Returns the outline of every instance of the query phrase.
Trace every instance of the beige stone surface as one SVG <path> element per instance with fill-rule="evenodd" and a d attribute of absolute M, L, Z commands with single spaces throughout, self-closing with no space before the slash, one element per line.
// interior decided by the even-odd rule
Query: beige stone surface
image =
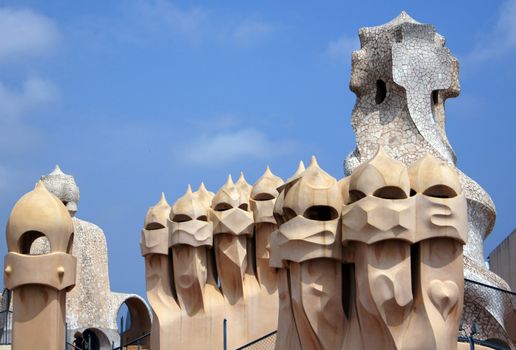
<path fill-rule="evenodd" d="M 64 349 L 66 329 L 66 292 L 75 286 L 76 260 L 71 254 L 73 238 L 73 223 L 67 209 L 60 200 L 46 189 L 42 182 L 38 182 L 34 190 L 26 194 L 15 204 L 7 224 L 6 235 L 9 250 L 4 262 L 4 280 L 7 287 L 13 291 L 13 309 L 12 348 L 16 350 L 43 349 Z M 43 236 L 47 238 L 50 248 L 48 253 L 36 256 L 30 256 L 30 248 L 34 240 Z"/>
<path fill-rule="evenodd" d="M 272 212 L 277 194 L 276 188 L 283 182 L 268 169 L 254 187 L 248 184 L 242 174 L 235 184 L 230 177 L 224 186 L 215 194 L 208 192 L 202 184 L 194 193 L 189 186 L 184 195 L 170 207 L 163 196 L 158 204 L 148 210 L 142 232 L 141 249 L 146 262 L 147 294 L 154 314 L 151 341 L 151 349 L 170 349 L 175 348 L 194 349 L 223 348 L 223 323 L 227 322 L 228 348 L 236 348 L 277 329 L 278 310 L 277 272 L 267 264 L 269 259 L 268 236 L 277 228 Z"/>
<path fill-rule="evenodd" d="M 132 294 L 112 292 L 110 285 L 108 263 L 108 255 L 106 237 L 102 229 L 93 223 L 81 219 L 76 216 L 80 196 L 80 192 L 73 176 L 63 173 L 58 165 L 50 174 L 42 176 L 41 180 L 47 189 L 63 203 L 72 217 L 74 236 L 74 242 L 71 252 L 73 257 L 77 259 L 76 282 L 75 287 L 66 295 L 66 320 L 68 328 L 68 341 L 72 343 L 74 334 L 78 331 L 92 330 L 97 337 L 102 349 L 111 348 L 111 342 L 119 343 L 119 332 L 116 318 L 120 308 L 125 302 L 135 321 L 124 337 L 131 340 L 146 333 L 150 330 L 150 312 L 145 301 L 139 296 Z M 30 247 L 31 254 L 36 255 L 44 254 L 50 251 L 49 241 L 44 236 L 34 240 Z"/>
<path fill-rule="evenodd" d="M 316 258 L 324 258 L 341 259 L 341 249 L 333 243 L 340 240 L 339 219 L 342 208 L 343 199 L 338 182 L 319 167 L 314 156 L 310 166 L 296 178 L 287 182 L 283 189 L 283 220 L 277 241 L 280 251 L 281 260 L 300 262 Z"/>
<path fill-rule="evenodd" d="M 271 245 L 277 245 L 271 251 L 279 256 L 271 259 L 282 261 L 279 286 L 280 300 L 279 330 L 275 349 L 339 349 L 345 340 L 343 331 L 347 322 L 344 315 L 342 303 L 341 246 L 340 214 L 344 203 L 340 185 L 335 179 L 320 168 L 314 156 L 310 165 L 306 170 L 301 169 L 281 187 L 282 211 L 275 207 L 280 225 L 277 231 L 277 237 L 271 241 Z"/>
<path fill-rule="evenodd" d="M 457 349 L 457 337 L 463 302 L 463 248 L 467 232 L 467 218 L 466 201 L 459 183 L 459 173 L 444 162 L 432 156 L 425 156 L 409 168 L 380 149 L 374 157 L 356 168 L 350 177 L 338 182 L 322 170 L 315 161 L 304 171 L 295 176 L 282 187 L 274 211 L 278 222 L 277 237 L 271 240 L 271 260 L 279 261 L 279 325 L 275 349 Z M 301 217 L 301 223 L 291 226 L 295 219 Z"/>
<path fill-rule="evenodd" d="M 254 218 L 254 236 L 256 263 L 256 276 L 260 285 L 264 287 L 272 294 L 278 288 L 277 275 L 277 269 L 269 265 L 270 255 L 270 239 L 271 235 L 277 228 L 277 224 L 274 215 L 274 207 L 276 199 L 279 194 L 277 188 L 283 185 L 283 180 L 279 177 L 274 175 L 267 165 L 265 173 L 257 180 L 252 189 L 250 200 L 250 205 Z"/>

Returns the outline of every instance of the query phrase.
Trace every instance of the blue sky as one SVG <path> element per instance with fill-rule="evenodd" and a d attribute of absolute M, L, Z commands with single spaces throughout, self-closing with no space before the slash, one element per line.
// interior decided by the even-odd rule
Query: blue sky
<path fill-rule="evenodd" d="M 461 64 L 461 97 L 447 101 L 447 135 L 458 156 L 458 166 L 490 193 L 498 208 L 497 225 L 485 244 L 487 254 L 516 226 L 513 201 L 516 196 L 515 118 L 516 44 L 516 1 L 369 1 L 341 2 L 258 1 L 178 2 L 164 0 L 134 1 L 0 1 L 0 223 L 4 226 L 14 202 L 57 164 L 67 173 L 74 174 L 82 192 L 77 216 L 101 226 L 107 236 L 112 289 L 145 294 L 144 264 L 139 252 L 139 234 L 147 208 L 155 203 L 163 190 L 171 203 L 180 196 L 189 183 L 196 187 L 203 180 L 211 191 L 217 191 L 229 173 L 237 177 L 241 169 L 252 184 L 269 164 L 275 173 L 285 178 L 293 173 L 299 160 L 307 160 L 315 153 L 322 167 L 339 179 L 343 175 L 342 159 L 355 147 L 349 117 L 356 97 L 348 90 L 351 51 L 359 47 L 357 33 L 359 27 L 383 24 L 405 10 L 419 22 L 433 23 Z M 5 254 L 5 244 L 0 244 L 0 254 Z"/>

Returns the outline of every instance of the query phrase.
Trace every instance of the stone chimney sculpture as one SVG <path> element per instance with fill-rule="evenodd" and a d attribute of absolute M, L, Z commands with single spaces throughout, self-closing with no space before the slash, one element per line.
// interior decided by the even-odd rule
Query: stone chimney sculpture
<path fill-rule="evenodd" d="M 311 163 L 307 169 L 285 184 L 283 199 L 282 221 L 276 241 L 280 258 L 287 266 L 289 272 L 290 302 L 301 345 L 316 349 L 337 349 L 341 347 L 343 339 L 344 317 L 341 293 L 342 284 L 341 275 L 341 235 L 339 223 L 343 200 L 339 185 L 335 179 L 321 169 L 313 156 Z"/>
<path fill-rule="evenodd" d="M 380 145 L 392 157 L 408 166 L 428 154 L 455 167 L 456 157 L 446 135 L 445 126 L 445 103 L 448 98 L 458 97 L 460 90 L 458 61 L 445 46 L 445 38 L 437 33 L 432 25 L 417 22 L 403 11 L 397 18 L 381 26 L 361 28 L 359 32 L 361 48 L 353 52 L 350 88 L 356 95 L 357 99 L 352 113 L 352 126 L 356 136 L 356 148 L 345 160 L 345 174 L 349 175 L 361 164 L 371 159 Z M 486 268 L 484 263 L 483 242 L 493 228 L 496 216 L 494 203 L 482 187 L 458 169 L 459 180 L 467 201 L 468 225 L 467 243 L 464 248 L 464 259 L 465 277 L 483 283 L 509 290 L 507 283 Z M 501 296 L 493 299 L 487 289 L 468 283 L 465 292 L 464 328 L 468 329 L 480 315 L 491 324 L 480 330 L 479 337 L 484 338 L 498 338 L 507 343 L 511 342 L 504 328 L 505 316 L 511 312 L 510 300 Z"/>
<path fill-rule="evenodd" d="M 226 183 L 215 195 L 212 202 L 212 208 L 210 211 L 210 218 L 213 223 L 214 246 L 218 273 L 220 280 L 221 290 L 231 305 L 244 298 L 244 278 L 247 271 L 253 267 L 249 262 L 248 246 L 253 233 L 253 214 L 249 209 L 249 196 L 250 192 L 247 186 L 241 182 L 237 185 L 233 181 L 230 175 Z"/>
<path fill-rule="evenodd" d="M 412 283 L 411 244 L 415 241 L 416 229 L 416 208 L 414 198 L 410 196 L 410 184 L 407 169 L 402 163 L 391 159 L 381 149 L 373 159 L 357 168 L 349 178 L 349 204 L 344 208 L 342 216 L 343 246 L 349 250 L 353 249 L 351 261 L 354 262 L 356 281 L 355 301 L 356 317 L 352 317 L 350 334 L 360 335 L 347 339 L 350 348 L 373 348 L 383 344 L 385 349 L 402 349 L 403 336 L 409 324 L 409 317 L 413 306 Z"/>
<path fill-rule="evenodd" d="M 351 314 L 349 337 L 345 340 L 348 348 L 374 349 L 383 344 L 382 349 L 455 349 L 457 345 L 457 336 L 462 308 L 463 286 L 463 269 L 462 246 L 466 240 L 466 201 L 462 195 L 457 173 L 445 163 L 427 155 L 407 170 L 404 164 L 390 158 L 381 148 L 374 158 L 357 168 L 351 175 L 349 185 L 349 204 L 344 208 L 342 216 L 343 247 L 349 251 L 348 257 L 353 262 L 356 288 L 351 294 L 355 295 L 355 309 Z"/>
<path fill-rule="evenodd" d="M 209 347 L 210 341 L 214 344 L 222 343 L 222 334 L 218 328 L 215 332 L 211 324 L 217 325 L 222 322 L 222 316 L 217 311 L 218 305 L 223 305 L 223 299 L 216 287 L 215 278 L 211 276 L 214 270 L 209 266 L 212 262 L 208 249 L 213 243 L 213 232 L 212 223 L 208 221 L 208 211 L 213 195 L 202 186 L 194 193 L 189 186 L 185 194 L 170 208 L 163 195 L 158 203 L 149 209 L 145 219 L 145 227 L 142 231 L 141 249 L 146 261 L 147 295 L 153 311 L 153 322 L 151 334 L 151 349 L 194 348 Z"/>
<path fill-rule="evenodd" d="M 271 268 L 277 268 L 278 297 L 279 297 L 278 323 L 278 336 L 276 339 L 276 349 L 301 349 L 300 338 L 295 323 L 289 286 L 290 282 L 290 276 L 287 268 L 288 264 L 284 263 L 281 258 L 278 242 L 280 233 L 279 228 L 283 222 L 283 216 L 284 190 L 285 186 L 284 184 L 277 188 L 278 193 L 273 209 L 273 213 L 276 224 L 276 228 L 271 234 L 269 239 L 270 251 L 269 263 Z M 303 162 L 301 160 L 296 171 L 286 182 L 290 182 L 306 170 Z"/>
<path fill-rule="evenodd" d="M 259 283 L 273 293 L 277 288 L 277 272 L 275 268 L 270 266 L 269 262 L 270 258 L 270 246 L 269 242 L 272 232 L 277 229 L 277 224 L 274 215 L 274 206 L 279 193 L 277 188 L 283 185 L 283 180 L 273 174 L 268 166 L 262 176 L 258 179 L 252 188 L 250 203 L 252 211 L 254 215 L 254 241 L 256 253 L 256 273 Z"/>
<path fill-rule="evenodd" d="M 223 326 L 227 324 L 228 339 L 226 344 L 231 348 L 235 348 L 277 328 L 277 289 L 273 271 L 268 270 L 267 248 L 266 241 L 260 240 L 260 257 L 255 259 L 254 224 L 249 197 L 253 189 L 242 175 L 236 184 L 229 177 L 226 183 L 215 195 L 207 190 L 203 184 L 194 192 L 188 187 L 187 192 L 170 207 L 163 197 L 157 205 L 149 209 L 142 234 L 141 249 L 146 261 L 147 293 L 154 315 L 150 349 L 188 348 L 193 349 L 222 347 L 224 339 Z M 279 180 L 267 172 L 263 177 L 275 183 Z M 257 195 L 267 191 L 272 192 L 266 184 L 262 184 Z M 263 282 L 259 282 L 255 269 L 262 272 Z M 271 219 L 264 213 L 264 220 Z M 266 236 L 267 230 L 260 233 Z"/>
<path fill-rule="evenodd" d="M 42 182 L 38 182 L 34 190 L 26 194 L 15 204 L 7 224 L 6 234 L 8 250 L 4 263 L 4 281 L 7 288 L 14 291 L 13 311 L 13 331 L 12 346 L 14 350 L 45 349 L 63 349 L 65 345 L 66 323 L 66 292 L 75 286 L 76 268 L 76 258 L 71 255 L 74 229 L 72 221 L 67 209 L 60 200 L 46 189 Z M 35 239 L 43 236 L 47 238 L 50 251 L 40 255 L 30 255 L 30 248 Z"/>
<path fill-rule="evenodd" d="M 172 348 L 171 339 L 162 335 L 167 327 L 171 317 L 170 309 L 177 309 L 176 304 L 169 301 L 168 295 L 176 295 L 171 291 L 170 274 L 170 264 L 168 255 L 169 249 L 169 235 L 167 225 L 167 221 L 170 211 L 170 207 L 166 200 L 165 196 L 163 193 L 159 202 L 153 207 L 149 208 L 144 221 L 144 227 L 141 233 L 140 246 L 142 255 L 145 259 L 147 298 L 152 306 L 153 318 L 150 345 L 152 349 L 163 349 Z"/>
<path fill-rule="evenodd" d="M 119 344 L 120 340 L 120 333 L 117 322 L 117 314 L 123 304 L 127 306 L 133 320 L 122 335 L 126 342 L 149 332 L 151 325 L 151 316 L 150 311 L 144 299 L 137 295 L 133 294 L 115 292 L 111 290 L 108 265 L 108 254 L 106 236 L 102 229 L 93 223 L 82 219 L 77 215 L 80 196 L 80 191 L 73 176 L 63 172 L 57 165 L 54 170 L 49 174 L 41 176 L 41 181 L 50 193 L 56 196 L 63 204 L 69 212 L 74 228 L 74 242 L 71 253 L 77 260 L 76 281 L 75 286 L 66 296 L 66 306 L 67 338 L 70 343 L 77 332 L 91 336 L 93 344 L 99 343 L 100 347 L 110 347 L 112 343 Z M 30 253 L 34 255 L 49 253 L 50 247 L 48 239 L 42 236 L 36 239 L 30 247 Z M 142 345 L 146 345 L 147 341 L 143 340 Z"/>
<path fill-rule="evenodd" d="M 275 210 L 279 227 L 271 242 L 271 261 L 283 260 L 279 271 L 279 325 L 275 349 L 430 349 L 451 350 L 457 348 L 457 336 L 463 301 L 463 262 L 462 247 L 466 240 L 466 201 L 461 191 L 458 174 L 452 167 L 428 154 L 409 168 L 392 158 L 380 148 L 374 157 L 357 168 L 351 176 L 338 182 L 319 168 L 314 161 L 306 170 L 287 182 L 280 191 Z"/>

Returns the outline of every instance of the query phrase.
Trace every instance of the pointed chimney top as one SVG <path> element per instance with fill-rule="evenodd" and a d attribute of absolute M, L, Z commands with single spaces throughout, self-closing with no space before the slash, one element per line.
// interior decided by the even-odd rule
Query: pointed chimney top
<path fill-rule="evenodd" d="M 60 168 L 59 165 L 56 164 L 56 165 L 54 169 L 49 175 L 65 175 Z"/>

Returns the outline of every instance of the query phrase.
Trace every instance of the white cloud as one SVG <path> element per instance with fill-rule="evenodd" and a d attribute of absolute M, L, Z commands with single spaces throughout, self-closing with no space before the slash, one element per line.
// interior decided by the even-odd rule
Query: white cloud
<path fill-rule="evenodd" d="M 37 77 L 28 77 L 23 83 L 20 89 L 13 89 L 0 82 L 0 121 L 4 122 L 12 122 L 20 119 L 27 112 L 41 106 L 54 102 L 59 99 L 59 90 L 51 81 Z"/>
<path fill-rule="evenodd" d="M 113 46 L 113 41 L 140 45 L 148 43 L 152 40 L 179 40 L 193 45 L 210 43 L 249 46 L 268 38 L 277 30 L 277 26 L 260 19 L 256 15 L 219 13 L 214 9 L 207 6 L 198 6 L 187 3 L 181 5 L 169 0 L 137 0 L 128 2 L 121 2 L 122 5 L 118 7 L 116 16 L 102 17 L 104 16 L 87 17 L 75 24 L 75 29 L 80 36 L 84 37 L 83 41 L 93 47 Z"/>
<path fill-rule="evenodd" d="M 245 128 L 234 131 L 227 131 L 211 134 L 205 134 L 194 140 L 184 148 L 179 156 L 186 162 L 200 165 L 204 164 L 208 165 L 216 163 L 227 163 L 246 158 L 262 158 L 289 153 L 294 149 L 294 142 L 282 140 L 280 141 L 271 140 L 262 132 L 253 128 Z"/>
<path fill-rule="evenodd" d="M 188 38 L 192 39 L 200 35 L 207 18 L 207 13 L 203 8 L 197 7 L 186 9 L 182 9 L 166 0 L 157 0 L 153 1 L 146 1 L 138 3 L 137 8 L 137 15 L 141 15 L 145 21 L 145 25 L 152 28 L 167 28 L 175 33 L 179 34 Z"/>
<path fill-rule="evenodd" d="M 270 24 L 263 21 L 258 20 L 254 19 L 245 19 L 237 25 L 233 32 L 233 36 L 236 42 L 243 45 L 249 45 L 261 40 L 273 33 L 274 27 Z"/>
<path fill-rule="evenodd" d="M 0 138 L 0 150 L 12 153 L 23 152 L 42 142 L 42 135 L 27 124 L 24 119 L 27 114 L 53 103 L 59 99 L 59 90 L 52 82 L 38 77 L 30 77 L 25 80 L 20 88 L 16 89 L 7 86 L 0 81 L 0 130 L 2 130 L 2 138 Z"/>
<path fill-rule="evenodd" d="M 25 118 L 30 113 L 34 113 L 40 108 L 53 103 L 59 99 L 59 90 L 51 81 L 33 75 L 26 78 L 18 78 L 15 87 L 0 80 L 0 129 L 2 133 L 0 140 L 0 152 L 3 161 L 0 167 L 0 192 L 5 197 L 8 192 L 13 191 L 22 181 L 24 172 L 18 171 L 16 167 L 9 163 L 9 157 L 3 158 L 9 155 L 24 156 L 28 150 L 32 150 L 41 145 L 44 138 L 43 133 L 31 127 Z M 0 62 L 5 69 L 21 61 L 29 60 L 51 53 L 56 46 L 60 38 L 59 30 L 52 19 L 28 9 L 17 9 L 0 7 Z"/>
<path fill-rule="evenodd" d="M 481 61 L 488 60 L 501 56 L 516 49 L 516 0 L 506 0 L 500 8 L 498 19 L 496 24 L 492 31 L 486 35 L 480 43 L 470 55 L 473 60 Z"/>
<path fill-rule="evenodd" d="M 232 23 L 227 23 L 227 21 L 220 16 L 216 16 L 204 7 L 196 7 L 182 8 L 167 0 L 139 1 L 136 6 L 136 16 L 140 16 L 144 26 L 148 29 L 152 29 L 163 32 L 168 30 L 172 33 L 195 42 L 201 38 L 221 38 L 225 41 L 232 41 L 237 44 L 246 46 L 251 45 L 269 36 L 275 30 L 274 26 L 264 21 L 252 17 L 238 20 Z"/>
<path fill-rule="evenodd" d="M 352 37 L 344 35 L 337 39 L 338 40 L 331 41 L 328 45 L 326 52 L 329 56 L 334 57 L 351 57 L 352 51 L 359 49 L 360 45 L 358 40 L 356 37 Z"/>
<path fill-rule="evenodd" d="M 48 53 L 54 48 L 59 39 L 59 32 L 54 22 L 49 18 L 28 9 L 18 9 L 0 8 L 0 61 L 10 61 L 21 58 L 32 57 Z"/>

